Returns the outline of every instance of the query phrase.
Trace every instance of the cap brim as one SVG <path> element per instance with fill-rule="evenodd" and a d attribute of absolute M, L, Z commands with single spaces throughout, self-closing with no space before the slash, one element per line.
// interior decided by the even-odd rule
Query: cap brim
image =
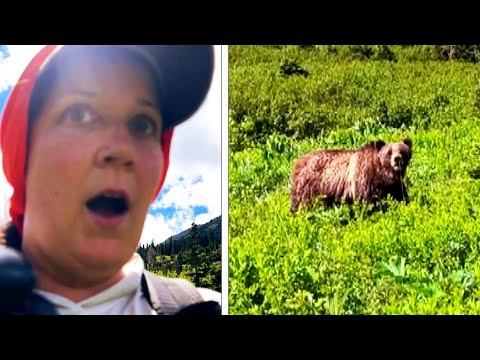
<path fill-rule="evenodd" d="M 212 45 L 106 45 L 130 48 L 147 57 L 149 62 L 153 63 L 159 79 L 158 89 L 160 105 L 164 123 L 164 130 L 168 130 L 182 123 L 193 115 L 203 103 L 210 88 L 214 67 L 214 50 Z M 57 46 L 57 49 L 46 60 L 42 68 L 49 63 L 51 59 L 69 48 L 89 47 L 93 48 L 104 47 L 104 45 L 77 46 L 73 45 Z"/>
<path fill-rule="evenodd" d="M 164 118 L 165 126 L 165 130 L 169 129 L 178 125 L 186 120 L 196 112 L 204 101 L 209 90 L 213 74 L 214 64 L 214 53 L 212 45 L 136 45 L 151 55 L 155 61 L 161 77 L 160 92 L 160 103 L 163 109 L 162 114 Z"/>

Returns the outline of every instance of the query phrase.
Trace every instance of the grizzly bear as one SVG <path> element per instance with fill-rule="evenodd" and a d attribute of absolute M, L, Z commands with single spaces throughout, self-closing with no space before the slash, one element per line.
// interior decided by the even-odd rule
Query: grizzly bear
<path fill-rule="evenodd" d="M 404 182 L 405 173 L 412 156 L 412 141 L 408 138 L 401 142 L 395 143 L 386 143 L 382 140 L 370 141 L 358 149 L 346 150 L 341 149 L 319 150 L 311 152 L 303 156 L 296 161 L 292 175 L 291 198 L 291 213 L 296 212 L 301 205 L 310 206 L 314 200 L 321 199 L 326 207 L 344 202 L 351 204 L 355 201 L 377 204 L 379 200 L 386 199 L 389 193 L 394 200 L 409 202 Z"/>

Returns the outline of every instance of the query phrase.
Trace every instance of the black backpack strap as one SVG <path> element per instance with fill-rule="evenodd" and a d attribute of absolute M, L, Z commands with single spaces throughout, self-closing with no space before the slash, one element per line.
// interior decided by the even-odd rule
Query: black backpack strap
<path fill-rule="evenodd" d="M 155 311 L 160 315 L 170 315 L 178 313 L 179 311 L 188 306 L 194 304 L 204 302 L 202 297 L 193 284 L 186 280 L 178 278 L 169 278 L 158 276 L 147 271 L 143 271 L 141 282 L 142 291 L 147 300 Z"/>
<path fill-rule="evenodd" d="M 222 315 L 221 310 L 221 305 L 216 301 L 207 301 L 199 303 L 193 304 L 183 308 L 175 314 L 178 315 Z"/>

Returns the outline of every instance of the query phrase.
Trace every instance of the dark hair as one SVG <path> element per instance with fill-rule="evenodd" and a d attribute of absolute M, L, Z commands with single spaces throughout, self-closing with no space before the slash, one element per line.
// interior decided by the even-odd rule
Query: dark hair
<path fill-rule="evenodd" d="M 13 248 L 19 251 L 21 251 L 21 240 L 22 240 L 19 232 L 13 222 L 8 222 L 4 227 L 1 232 L 0 235 L 0 245 L 5 245 L 9 247 Z"/>
<path fill-rule="evenodd" d="M 57 58 L 53 58 L 37 77 L 32 91 L 29 104 L 27 124 L 27 137 L 26 152 L 28 155 L 31 142 L 30 140 L 33 127 L 41 112 L 56 78 L 58 69 L 56 65 L 60 62 Z M 14 248 L 20 251 L 22 239 L 20 233 L 13 222 L 8 222 L 0 232 L 0 245 L 4 242 L 6 246 Z M 130 50 L 122 48 L 117 48 L 116 51 L 127 55 L 145 65 L 148 70 L 152 72 L 152 76 L 156 75 L 149 62 L 141 58 L 137 55 L 133 55 Z M 156 85 L 155 90 L 159 96 L 162 89 Z M 94 46 L 99 50 L 101 55 L 104 48 L 101 46 Z M 25 167 L 24 171 L 26 171 L 27 161 L 25 161 Z M 164 128 L 166 124 L 162 124 Z"/>

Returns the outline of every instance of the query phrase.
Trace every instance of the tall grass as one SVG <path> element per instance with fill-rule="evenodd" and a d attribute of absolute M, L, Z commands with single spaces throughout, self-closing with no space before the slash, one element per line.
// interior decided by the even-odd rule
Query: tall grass
<path fill-rule="evenodd" d="M 480 314 L 480 225 L 476 218 L 480 216 L 480 121 L 478 117 L 480 73 L 477 65 L 465 62 L 435 60 L 435 47 L 387 47 L 394 57 L 389 60 L 376 57 L 360 58 L 353 48 L 315 46 L 307 48 L 295 46 L 230 46 L 229 187 L 229 312 L 236 314 Z M 409 206 L 391 201 L 386 212 L 370 212 L 363 208 L 338 207 L 328 210 L 316 209 L 291 215 L 289 209 L 289 187 L 293 161 L 304 152 L 319 148 L 355 148 L 372 139 L 380 138 L 386 141 L 399 141 L 407 136 L 413 140 L 413 157 L 408 169 L 406 182 L 411 200 Z M 284 74 L 287 69 L 304 69 L 309 75 Z"/>

